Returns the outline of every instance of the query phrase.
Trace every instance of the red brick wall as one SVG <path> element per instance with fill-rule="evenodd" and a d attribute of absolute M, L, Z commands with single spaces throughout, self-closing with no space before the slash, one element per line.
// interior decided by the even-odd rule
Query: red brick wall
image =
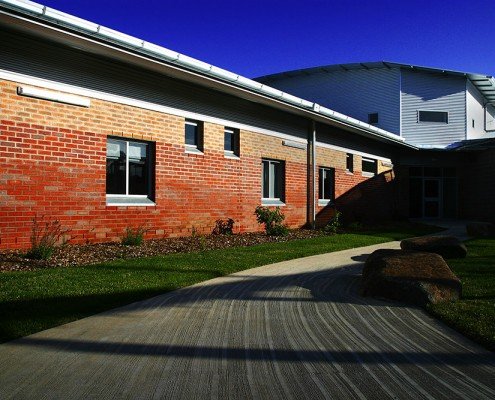
<path fill-rule="evenodd" d="M 69 229 L 67 236 L 71 243 L 101 242 L 119 239 L 126 227 L 137 227 L 143 225 L 148 229 L 147 238 L 190 235 L 194 231 L 201 233 L 211 233 L 216 219 L 234 218 L 236 232 L 260 230 L 253 213 L 261 198 L 261 158 L 271 158 L 285 161 L 286 181 L 286 205 L 282 208 L 290 227 L 300 227 L 306 223 L 307 187 L 307 151 L 282 145 L 282 139 L 241 130 L 241 160 L 225 159 L 223 149 L 223 126 L 204 122 L 204 155 L 184 153 L 184 118 L 99 100 L 91 99 L 91 107 L 85 108 L 18 96 L 15 82 L 0 81 L 0 99 L 2 106 L 0 129 L 0 248 L 28 248 L 33 216 L 59 220 L 64 228 Z M 156 205 L 147 207 L 106 206 L 106 141 L 108 136 L 120 136 L 154 142 L 156 147 L 155 184 Z M 318 166 L 336 167 L 336 194 L 339 199 L 367 180 L 361 174 L 360 157 L 355 156 L 355 171 L 353 176 L 345 173 L 345 153 L 324 149 L 318 149 Z"/>
<path fill-rule="evenodd" d="M 2 115 L 0 125 L 0 248 L 20 248 L 28 246 L 33 216 L 60 220 L 63 227 L 70 229 L 68 235 L 73 243 L 94 242 L 118 240 L 127 226 L 145 225 L 148 229 L 147 238 L 192 234 L 193 229 L 199 233 L 210 233 L 217 218 L 234 218 L 236 232 L 260 230 L 253 213 L 261 198 L 261 157 L 268 157 L 284 160 L 286 164 L 286 206 L 283 210 L 287 216 L 287 222 L 293 227 L 302 226 L 306 220 L 306 178 L 305 151 L 284 147 L 280 139 L 241 130 L 241 160 L 225 159 L 223 151 L 223 126 L 204 123 L 204 155 L 187 154 L 184 150 L 184 118 L 92 99 L 91 108 L 83 108 L 17 96 L 15 83 L 2 81 L 0 85 L 0 99 L 2 103 Z M 105 186 L 106 172 L 106 140 L 109 135 L 148 140 L 156 142 L 156 183 L 155 188 L 156 206 L 148 207 L 106 206 Z"/>

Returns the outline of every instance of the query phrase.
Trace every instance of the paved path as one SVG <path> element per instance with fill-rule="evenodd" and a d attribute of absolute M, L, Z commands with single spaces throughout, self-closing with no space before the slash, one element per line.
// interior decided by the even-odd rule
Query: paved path
<path fill-rule="evenodd" d="M 113 398 L 228 399 L 359 399 L 495 399 L 495 356 L 433 319 L 419 309 L 361 297 L 357 294 L 362 257 L 382 245 L 305 258 L 249 270 L 193 286 L 0 345 L 0 398 L 67 399 Z M 397 243 L 389 243 L 386 247 L 397 247 Z"/>

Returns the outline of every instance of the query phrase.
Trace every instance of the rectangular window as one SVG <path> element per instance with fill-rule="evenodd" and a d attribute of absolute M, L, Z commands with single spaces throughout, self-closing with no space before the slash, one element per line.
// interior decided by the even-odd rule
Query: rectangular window
<path fill-rule="evenodd" d="M 239 147 L 240 142 L 239 137 L 240 137 L 239 130 L 231 128 L 225 127 L 224 130 L 224 151 L 226 156 L 232 155 L 239 156 L 240 152 L 239 151 Z"/>
<path fill-rule="evenodd" d="M 346 171 L 352 173 L 354 169 L 353 160 L 353 154 L 349 153 L 347 153 L 346 156 Z"/>
<path fill-rule="evenodd" d="M 369 159 L 364 157 L 362 159 L 362 172 L 365 174 L 373 174 L 373 175 L 377 173 L 377 161 L 373 159 Z"/>
<path fill-rule="evenodd" d="M 419 111 L 418 109 L 418 122 L 428 122 L 443 123 L 447 124 L 448 122 L 448 112 L 438 111 Z"/>
<path fill-rule="evenodd" d="M 283 161 L 262 159 L 262 197 L 263 203 L 268 203 L 272 201 L 279 202 L 284 202 L 285 198 L 284 194 L 285 174 L 284 168 L 285 166 Z"/>
<path fill-rule="evenodd" d="M 319 170 L 319 194 L 318 199 L 320 205 L 329 203 L 333 202 L 334 198 L 335 178 L 334 169 L 330 168 L 321 167 Z"/>
<path fill-rule="evenodd" d="M 372 113 L 368 114 L 368 123 L 371 124 L 378 124 L 378 113 Z"/>
<path fill-rule="evenodd" d="M 147 203 L 146 199 L 152 201 L 153 197 L 153 174 L 154 170 L 153 161 L 153 144 L 149 142 L 136 141 L 124 139 L 107 138 L 106 170 L 106 189 L 107 199 L 110 199 L 112 203 L 118 203 L 123 201 L 127 203 Z"/>
<path fill-rule="evenodd" d="M 203 151 L 203 125 L 201 121 L 185 120 L 185 139 L 186 149 L 190 150 L 194 150 Z"/>

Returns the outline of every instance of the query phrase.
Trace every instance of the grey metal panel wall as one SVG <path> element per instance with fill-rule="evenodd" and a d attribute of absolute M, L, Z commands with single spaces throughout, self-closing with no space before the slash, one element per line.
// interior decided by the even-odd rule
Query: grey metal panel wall
<path fill-rule="evenodd" d="M 323 143 L 357 151 L 377 156 L 393 159 L 397 153 L 397 149 L 371 139 L 361 137 L 338 128 L 320 124 L 317 124 L 316 131 L 317 129 L 317 141 Z"/>
<path fill-rule="evenodd" d="M 317 102 L 334 110 L 368 123 L 368 114 L 378 112 L 380 121 L 375 126 L 400 135 L 400 70 L 396 68 L 389 69 L 385 68 L 365 70 L 365 69 L 343 71 L 333 71 L 288 77 L 281 77 L 267 83 L 279 89 L 306 99 Z"/>
<path fill-rule="evenodd" d="M 99 91 L 131 98 L 223 119 L 296 136 L 306 139 L 308 123 L 302 118 L 228 95 L 222 93 L 143 70 L 94 56 L 75 49 L 68 48 L 11 32 L 0 31 L 0 68 L 19 73 Z"/>
<path fill-rule="evenodd" d="M 427 73 L 402 70 L 401 80 L 402 98 L 402 135 L 406 141 L 415 145 L 438 146 L 445 146 L 466 138 L 466 78 Z M 417 117 L 418 110 L 445 111 L 449 112 L 448 124 L 442 123 L 423 122 L 419 123 Z"/>

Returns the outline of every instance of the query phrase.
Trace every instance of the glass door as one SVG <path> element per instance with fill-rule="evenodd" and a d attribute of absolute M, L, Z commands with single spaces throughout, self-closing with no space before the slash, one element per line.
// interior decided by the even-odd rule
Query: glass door
<path fill-rule="evenodd" d="M 429 218 L 436 218 L 440 217 L 441 191 L 441 178 L 424 178 L 424 194 L 423 213 L 424 217 Z"/>

